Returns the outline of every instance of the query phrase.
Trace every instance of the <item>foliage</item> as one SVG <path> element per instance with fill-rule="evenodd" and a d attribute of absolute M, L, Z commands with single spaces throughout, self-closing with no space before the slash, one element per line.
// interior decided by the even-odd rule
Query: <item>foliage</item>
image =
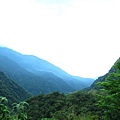
<path fill-rule="evenodd" d="M 45 72 L 36 73 L 37 75 L 27 71 L 21 67 L 14 61 L 6 57 L 1 55 L 0 58 L 0 70 L 4 71 L 7 75 L 9 77 L 13 79 L 19 84 L 35 95 L 41 92 L 45 94 L 41 94 L 37 96 L 33 97 L 29 99 L 25 102 L 20 102 L 29 97 L 32 96 L 28 93 L 21 87 L 11 80 L 6 77 L 1 71 L 0 74 L 0 96 L 6 96 L 6 97 L 0 97 L 0 120 L 27 120 L 25 119 L 32 120 L 119 120 L 120 116 L 120 59 L 119 59 L 106 75 L 100 77 L 92 84 L 90 88 L 85 90 L 90 90 L 87 92 L 83 91 L 79 91 L 72 93 L 67 94 L 67 95 L 62 93 L 56 92 L 51 93 L 53 91 L 57 90 L 66 93 L 65 91 L 71 91 L 70 88 L 63 84 L 62 79 L 61 79 L 57 77 L 53 74 Z M 13 101 L 18 102 L 11 105 L 10 105 Z M 9 103 L 6 98 L 7 97 L 9 100 Z M 27 108 L 28 106 L 28 102 L 29 104 L 29 108 Z M 13 56 L 9 55 L 13 58 L 14 60 Z M 76 85 L 71 82 L 71 84 Z M 47 94 L 45 93 L 50 93 L 52 94 Z M 9 108 L 12 106 L 12 109 Z M 96 95 L 97 93 L 97 97 L 96 99 Z M 98 90 L 101 89 L 101 91 Z M 18 62 L 19 64 L 19 59 Z M 28 113 L 28 118 L 27 116 Z"/>
<path fill-rule="evenodd" d="M 0 97 L 0 120 L 8 120 L 10 118 L 9 113 L 8 107 L 5 105 L 9 102 L 8 101 L 5 97 Z"/>
<path fill-rule="evenodd" d="M 110 73 L 104 82 L 100 82 L 99 85 L 103 87 L 102 91 L 100 95 L 98 95 L 99 99 L 98 103 L 97 104 L 101 109 L 103 114 L 101 119 L 106 120 L 106 119 L 109 120 L 119 120 L 120 116 L 120 60 L 118 60 L 116 64 L 112 67 L 116 69 L 116 72 L 114 72 Z"/>
<path fill-rule="evenodd" d="M 95 105 L 96 100 L 94 96 L 90 93 L 85 92 L 81 91 L 77 91 L 79 92 L 71 93 L 67 94 L 67 95 L 57 92 L 52 93 L 47 95 L 42 94 L 35 97 L 33 97 L 27 100 L 27 101 L 29 104 L 29 108 L 27 109 L 28 119 L 29 120 L 38 120 L 44 118 L 51 118 L 57 120 L 75 120 L 85 118 L 89 120 L 94 118 L 96 120 L 97 117 L 96 112 L 97 109 Z"/>
<path fill-rule="evenodd" d="M 21 102 L 17 104 L 18 103 L 14 103 L 13 105 L 13 109 L 11 111 L 10 107 L 9 109 L 7 105 L 8 101 L 6 97 L 0 97 L 0 120 L 27 120 L 27 115 L 25 111 L 25 110 L 28 106 L 28 103 L 26 102 Z"/>
<path fill-rule="evenodd" d="M 13 81 L 7 77 L 6 77 L 4 73 L 0 71 L 0 96 L 4 96 L 9 99 L 9 104 L 8 102 L 9 106 L 11 106 L 13 102 L 17 102 L 17 103 L 26 99 L 32 96 L 20 86 Z"/>
<path fill-rule="evenodd" d="M 67 95 L 56 92 L 46 95 L 40 95 L 27 100 L 27 101 L 30 105 L 29 109 L 27 111 L 28 115 L 29 113 L 28 120 L 38 120 L 45 119 L 65 120 L 119 120 L 120 116 L 120 69 L 120 60 L 118 60 L 108 73 L 102 77 L 99 77 L 99 80 L 95 82 L 98 83 L 97 87 L 94 86 L 92 87 L 96 89 L 91 89 L 91 90 L 87 92 L 83 91 L 79 91 L 72 93 L 67 94 Z"/>

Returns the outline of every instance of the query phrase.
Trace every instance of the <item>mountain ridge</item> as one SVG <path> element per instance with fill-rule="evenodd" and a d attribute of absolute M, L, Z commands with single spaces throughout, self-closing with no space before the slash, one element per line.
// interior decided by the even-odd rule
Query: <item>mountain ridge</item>
<path fill-rule="evenodd" d="M 6 56 L 7 57 L 18 64 L 20 66 L 31 73 L 38 76 L 41 76 L 41 73 L 45 72 L 43 77 L 45 77 L 45 73 L 47 77 L 47 72 L 48 72 L 53 74 L 59 78 L 63 80 L 65 80 L 63 81 L 67 83 L 66 84 L 75 90 L 79 90 L 86 87 L 90 86 L 94 80 L 95 79 L 83 78 L 77 76 L 73 76 L 69 74 L 60 68 L 48 62 L 47 61 L 32 55 L 24 55 L 13 50 L 8 48 L 2 47 L 0 47 L 0 55 Z"/>
<path fill-rule="evenodd" d="M 68 83 L 65 83 L 62 79 L 56 78 L 56 77 L 55 75 L 55 79 L 50 80 L 49 78 L 48 81 L 45 77 L 38 75 L 40 76 L 35 75 L 32 73 L 26 70 L 21 67 L 16 63 L 5 56 L 1 56 L 0 54 L 0 70 L 4 72 L 7 76 L 8 77 L 13 80 L 18 84 L 22 86 L 22 87 L 26 89 L 26 90 L 34 95 L 36 95 L 42 93 L 49 93 L 54 91 L 58 91 L 63 92 L 65 93 L 74 91 L 74 89 L 73 89 L 66 84 Z M 60 84 L 62 83 L 64 87 L 62 87 L 58 84 Z M 48 87 L 51 86 L 52 86 L 53 84 L 54 88 L 52 87 Z M 50 75 L 49 77 L 51 77 Z M 49 89 L 51 88 L 51 90 Z"/>
<path fill-rule="evenodd" d="M 99 77 L 92 83 L 90 87 L 84 89 L 88 91 L 93 90 L 99 90 L 101 87 L 96 84 L 99 82 L 104 82 L 109 75 L 110 73 L 115 72 L 116 72 L 117 68 L 116 70 L 114 67 L 117 63 L 119 60 L 120 62 L 120 58 L 118 58 L 114 64 L 113 65 L 113 66 L 112 65 L 109 71 L 107 71 L 109 72 L 104 75 Z"/>

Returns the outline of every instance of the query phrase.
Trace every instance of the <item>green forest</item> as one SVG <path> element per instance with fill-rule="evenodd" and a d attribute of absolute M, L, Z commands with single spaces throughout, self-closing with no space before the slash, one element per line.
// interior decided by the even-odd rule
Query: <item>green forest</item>
<path fill-rule="evenodd" d="M 57 92 L 54 92 L 50 94 L 40 94 L 37 96 L 32 97 L 23 102 L 17 103 L 13 103 L 12 107 L 8 107 L 7 104 L 9 104 L 7 98 L 3 97 L 1 97 L 0 102 L 0 119 L 3 120 L 119 120 L 120 116 L 120 65 L 120 60 L 118 60 L 114 66 L 112 68 L 114 72 L 110 72 L 107 76 L 105 80 L 106 81 L 98 82 L 95 84 L 100 89 L 92 89 L 87 91 L 85 90 L 78 91 L 76 92 L 72 92 L 68 94 L 61 93 Z"/>
<path fill-rule="evenodd" d="M 120 116 L 120 58 L 118 59 L 109 71 L 105 75 L 98 77 L 95 81 L 92 79 L 81 78 L 76 76 L 72 76 L 64 71 L 48 62 L 38 58 L 34 56 L 27 56 L 5 48 L 1 48 L 0 51 L 0 120 L 119 120 Z"/>

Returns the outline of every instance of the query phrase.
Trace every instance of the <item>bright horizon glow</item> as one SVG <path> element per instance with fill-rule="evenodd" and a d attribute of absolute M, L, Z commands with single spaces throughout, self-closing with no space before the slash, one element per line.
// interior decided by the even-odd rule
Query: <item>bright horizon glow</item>
<path fill-rule="evenodd" d="M 94 78 L 101 76 L 107 73 L 112 66 L 120 56 L 120 49 L 119 45 L 120 37 L 120 19 L 119 15 L 120 9 L 120 0 L 56 0 L 1 0 L 0 3 L 0 45 L 5 46 L 12 49 L 25 54 L 29 54 L 34 55 L 51 63 L 59 67 L 64 70 L 70 74 L 77 76 L 83 77 Z"/>

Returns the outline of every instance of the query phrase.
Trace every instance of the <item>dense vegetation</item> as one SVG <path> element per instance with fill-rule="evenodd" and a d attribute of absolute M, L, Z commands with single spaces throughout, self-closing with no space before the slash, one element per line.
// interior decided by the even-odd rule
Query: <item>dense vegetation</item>
<path fill-rule="evenodd" d="M 115 69 L 115 72 L 110 73 L 104 82 L 100 82 L 99 85 L 102 86 L 103 86 L 102 92 L 103 93 L 99 95 L 99 97 L 98 106 L 102 108 L 103 115 L 105 120 L 119 120 L 120 118 L 120 58 L 116 63 L 113 68 Z"/>
<path fill-rule="evenodd" d="M 60 92 L 55 92 L 51 94 L 46 95 L 42 94 L 38 96 L 32 98 L 26 101 L 29 103 L 29 107 L 27 111 L 28 115 L 28 120 L 39 120 L 43 118 L 53 118 L 57 120 L 76 120 L 81 117 L 82 119 L 83 117 L 86 118 L 91 117 L 91 119 L 96 118 L 97 118 L 96 112 L 94 112 L 98 109 L 95 106 L 96 98 L 90 93 L 85 92 L 81 91 L 79 91 L 75 93 L 66 94 L 68 95 L 62 94 L 58 93 Z"/>
<path fill-rule="evenodd" d="M 0 97 L 0 120 L 56 120 L 119 120 L 120 116 L 120 59 L 117 60 L 117 61 L 107 74 L 98 78 L 89 88 L 80 91 L 72 92 L 68 94 L 67 95 L 65 91 L 71 91 L 71 88 L 66 82 L 67 86 L 63 83 L 61 78 L 57 77 L 53 74 L 50 73 L 52 72 L 40 72 L 40 71 L 33 73 L 29 71 L 26 70 L 22 67 L 16 62 L 5 56 L 0 55 L 0 69 L 4 72 L 0 72 L 0 96 L 4 96 L 5 97 Z M 25 87 L 26 87 L 28 91 L 33 91 L 34 96 L 42 91 L 42 93 L 49 93 L 47 94 L 40 94 L 36 96 L 32 97 L 31 96 L 28 92 L 24 90 L 20 85 L 24 86 Z M 10 79 L 9 78 L 13 79 L 20 84 L 19 85 Z M 26 100 L 24 99 L 29 98 L 24 102 L 20 102 Z M 35 68 L 36 65 L 35 63 L 33 67 Z M 31 57 L 35 60 L 37 58 Z M 6 73 L 7 77 L 3 74 Z M 12 105 L 13 102 L 18 102 L 13 104 Z M 27 109 L 23 109 L 27 107 L 28 107 Z M 53 92 L 53 91 L 57 91 L 58 92 Z M 18 56 L 18 60 L 19 58 L 19 54 Z"/>
<path fill-rule="evenodd" d="M 106 77 L 104 76 L 102 81 L 97 83 L 100 87 L 96 87 L 100 89 L 93 89 L 87 92 L 83 91 L 80 91 L 72 93 L 66 94 L 68 95 L 57 93 L 59 92 L 55 92 L 51 94 L 46 95 L 42 94 L 40 95 L 27 100 L 27 101 L 29 104 L 30 105 L 28 110 L 27 111 L 29 118 L 28 116 L 28 120 L 39 120 L 43 118 L 51 118 L 55 120 L 119 120 L 120 116 L 120 70 L 120 58 L 111 69 L 116 69 L 112 72 L 108 73 Z"/>
<path fill-rule="evenodd" d="M 5 47 L 0 47 L 0 70 L 4 72 L 9 78 L 14 80 L 16 83 L 20 85 L 28 91 L 34 95 L 37 95 L 41 93 L 50 93 L 56 91 L 62 92 L 63 93 L 67 93 L 82 89 L 83 88 L 90 86 L 93 83 L 94 79 L 86 78 L 84 78 L 73 76 L 67 73 L 58 67 L 46 61 L 35 56 L 29 55 L 24 55 L 22 54 Z"/>
<path fill-rule="evenodd" d="M 0 72 L 0 96 L 5 96 L 8 100 L 9 98 L 9 105 L 13 103 L 14 102 L 19 102 L 24 100 L 32 96 L 30 95 L 32 94 L 30 94 L 26 91 L 20 86 L 13 81 L 9 79 L 5 76 L 3 72 Z"/>
<path fill-rule="evenodd" d="M 0 97 L 0 120 L 26 120 L 27 119 L 27 115 L 25 111 L 25 110 L 28 106 L 28 103 L 24 102 L 17 103 L 13 103 L 13 105 L 11 106 L 13 106 L 11 110 L 7 105 L 8 101 L 9 100 L 5 97 Z"/>

